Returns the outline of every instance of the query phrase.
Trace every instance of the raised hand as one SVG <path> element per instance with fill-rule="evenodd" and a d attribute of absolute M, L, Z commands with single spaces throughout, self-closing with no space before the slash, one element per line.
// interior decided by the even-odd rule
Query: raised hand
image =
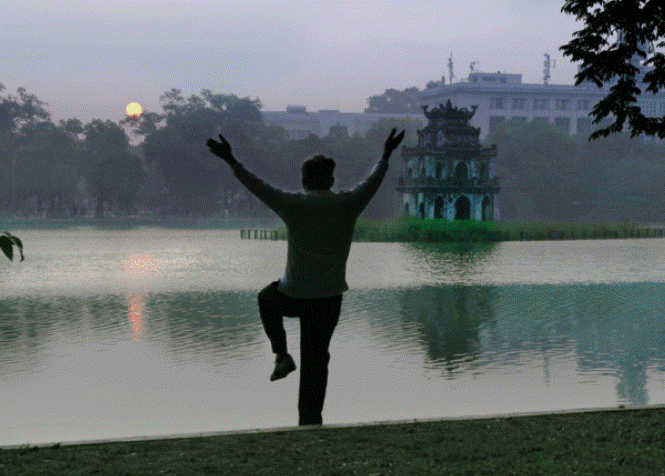
<path fill-rule="evenodd" d="M 236 164 L 237 162 L 232 153 L 230 144 L 220 133 L 219 137 L 220 141 L 218 142 L 211 138 L 208 139 L 206 143 L 211 153 L 219 157 L 232 166 Z"/>
<path fill-rule="evenodd" d="M 405 129 L 400 133 L 396 135 L 396 128 L 393 128 L 388 138 L 386 139 L 384 147 L 384 152 L 383 157 L 387 159 L 403 140 L 405 133 Z"/>

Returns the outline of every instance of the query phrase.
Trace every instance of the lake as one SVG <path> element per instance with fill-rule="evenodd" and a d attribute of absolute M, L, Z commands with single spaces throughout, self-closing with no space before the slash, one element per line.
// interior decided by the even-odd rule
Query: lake
<path fill-rule="evenodd" d="M 329 386 L 323 415 L 325 424 L 470 416 L 665 403 L 665 239 L 638 239 L 465 244 L 354 243 L 348 265 L 349 291 L 345 295 L 340 322 L 332 341 Z M 116 231 L 80 228 L 65 230 L 12 230 L 24 241 L 26 262 L 0 261 L 0 445 L 25 444 L 291 426 L 297 423 L 298 372 L 279 382 L 268 382 L 274 360 L 257 315 L 256 292 L 283 273 L 286 242 L 240 240 L 238 230 L 171 230 L 152 228 Z M 286 319 L 289 347 L 298 364 L 298 319 Z"/>

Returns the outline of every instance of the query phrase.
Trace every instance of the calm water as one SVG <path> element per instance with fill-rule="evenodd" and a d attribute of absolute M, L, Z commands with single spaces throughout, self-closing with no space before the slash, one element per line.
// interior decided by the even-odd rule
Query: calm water
<path fill-rule="evenodd" d="M 556 242 L 515 242 L 482 246 L 456 245 L 354 244 L 348 267 L 350 290 L 345 296 L 341 320 L 331 345 L 330 377 L 324 417 L 326 423 L 341 423 L 665 403 L 665 239 Z M 287 426 L 297 423 L 297 373 L 279 382 L 268 382 L 273 360 L 258 319 L 255 293 L 282 273 L 286 248 L 283 242 L 240 241 L 237 232 L 143 229 L 117 232 L 79 229 L 68 231 L 20 231 L 27 257 L 25 263 L 0 262 L 0 445 Z M 290 348 L 298 362 L 298 320 L 286 320 Z"/>

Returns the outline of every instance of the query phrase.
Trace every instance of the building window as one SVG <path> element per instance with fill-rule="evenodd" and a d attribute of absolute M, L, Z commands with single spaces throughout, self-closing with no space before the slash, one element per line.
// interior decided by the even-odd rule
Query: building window
<path fill-rule="evenodd" d="M 592 123 L 590 118 L 578 118 L 577 121 L 577 134 L 587 136 L 591 134 L 591 129 Z"/>
<path fill-rule="evenodd" d="M 589 100 L 577 100 L 577 110 L 579 111 L 583 111 L 590 110 L 591 106 L 591 101 Z"/>
<path fill-rule="evenodd" d="M 511 119 L 516 122 L 527 122 L 527 117 L 523 116 L 515 116 L 511 118 Z"/>
<path fill-rule="evenodd" d="M 495 130 L 499 125 L 499 124 L 505 120 L 505 116 L 490 116 L 489 119 L 489 132 L 491 132 Z"/>
<path fill-rule="evenodd" d="M 499 97 L 491 97 L 490 100 L 490 109 L 504 109 L 504 103 L 503 98 Z"/>
<path fill-rule="evenodd" d="M 570 132 L 570 118 L 564 117 L 559 117 L 555 118 L 555 127 L 560 129 L 568 133 Z"/>
<path fill-rule="evenodd" d="M 556 110 L 568 110 L 569 108 L 569 100 L 567 99 L 556 99 L 555 102 L 555 106 Z"/>
<path fill-rule="evenodd" d="M 545 110 L 549 109 L 549 104 L 547 99 L 537 98 L 533 100 L 533 109 L 536 110 Z"/>
<path fill-rule="evenodd" d="M 512 109 L 517 109 L 521 110 L 525 108 L 526 99 L 524 98 L 513 98 L 512 101 Z"/>

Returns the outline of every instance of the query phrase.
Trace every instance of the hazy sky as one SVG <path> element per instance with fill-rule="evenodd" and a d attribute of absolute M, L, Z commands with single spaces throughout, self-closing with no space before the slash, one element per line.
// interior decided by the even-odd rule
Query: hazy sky
<path fill-rule="evenodd" d="M 310 110 L 333 109 L 354 112 L 366 108 L 366 98 L 390 88 L 425 87 L 427 82 L 448 76 L 448 58 L 452 52 L 455 74 L 460 80 L 468 75 L 470 62 L 476 61 L 476 71 L 522 73 L 524 82 L 542 82 L 544 53 L 548 52 L 556 63 L 551 82 L 572 84 L 575 68 L 558 50 L 581 25 L 560 11 L 563 0 L 471 0 L 339 2 L 325 1 L 103 1 L 0 1 L 0 80 L 12 94 L 21 85 L 47 103 L 55 120 L 76 117 L 86 122 L 94 118 L 120 120 L 129 101 L 139 101 L 149 110 L 160 111 L 159 98 L 167 89 L 180 88 L 186 96 L 204 89 L 261 99 L 265 110 L 284 110 L 287 104 L 304 105 Z"/>

